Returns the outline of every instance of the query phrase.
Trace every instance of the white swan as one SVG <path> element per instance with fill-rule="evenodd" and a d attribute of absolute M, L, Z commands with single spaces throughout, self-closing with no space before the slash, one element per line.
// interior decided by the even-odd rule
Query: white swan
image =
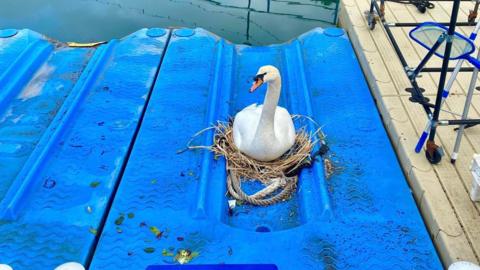
<path fill-rule="evenodd" d="M 271 161 L 280 157 L 292 147 L 295 141 L 295 128 L 291 117 L 288 111 L 284 108 L 277 106 L 280 95 L 281 87 L 281 79 L 279 70 L 273 66 L 268 65 L 260 68 L 255 77 L 250 92 L 254 91 L 264 83 L 267 83 L 268 87 L 263 105 L 252 104 L 236 114 L 233 124 L 233 137 L 236 147 L 243 153 L 259 161 Z"/>

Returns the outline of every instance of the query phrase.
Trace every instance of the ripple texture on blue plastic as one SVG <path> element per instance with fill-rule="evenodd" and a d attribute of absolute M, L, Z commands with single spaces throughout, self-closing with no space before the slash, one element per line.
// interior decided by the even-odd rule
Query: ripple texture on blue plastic
<path fill-rule="evenodd" d="M 287 44 L 264 47 L 251 47 L 231 44 L 200 29 L 196 29 L 194 34 L 188 38 L 172 35 L 146 114 L 91 265 L 91 269 L 142 269 L 149 265 L 165 265 L 178 263 L 178 256 L 183 251 L 195 253 L 191 264 L 249 264 L 253 263 L 276 264 L 280 270 L 301 269 L 442 269 L 384 129 L 349 40 L 344 36 L 333 37 L 325 34 L 320 29 L 310 32 Z M 237 206 L 233 211 L 228 211 L 225 193 L 225 162 L 204 151 L 189 151 L 179 154 L 193 134 L 219 120 L 226 120 L 247 105 L 263 101 L 265 89 L 247 93 L 259 66 L 273 64 L 281 69 L 283 84 L 280 105 L 287 107 L 292 114 L 308 115 L 323 126 L 329 142 L 333 161 L 344 169 L 326 181 L 321 161 L 302 172 L 297 194 L 289 201 L 270 207 Z M 207 132 L 193 143 L 204 145 L 211 143 L 212 134 Z M 118 225 L 116 220 L 130 212 L 135 216 Z"/>
<path fill-rule="evenodd" d="M 157 39 L 145 36 L 146 30 L 141 30 L 119 41 L 113 40 L 107 44 L 93 48 L 73 49 L 61 44 L 52 44 L 31 31 L 23 30 L 10 39 L 0 41 L 6 44 L 0 51 L 0 70 L 1 90 L 0 101 L 8 105 L 0 108 L 0 262 L 9 264 L 15 269 L 53 269 L 60 264 L 70 261 L 86 263 L 92 250 L 107 207 L 134 136 L 147 97 L 153 84 L 166 41 L 166 37 Z"/>
<path fill-rule="evenodd" d="M 12 36 L 0 39 L 0 209 L 0 263 L 7 263 L 17 270 L 46 270 L 68 261 L 80 262 L 93 270 L 145 269 L 150 266 L 172 266 L 183 262 L 196 265 L 276 265 L 280 270 L 323 269 L 442 269 L 441 265 L 406 182 L 380 118 L 349 40 L 342 29 L 315 29 L 285 44 L 259 47 L 232 44 L 202 29 L 169 30 L 153 28 L 140 30 L 124 38 L 91 48 L 70 48 L 60 43 L 54 43 L 29 30 L 22 30 Z M 307 115 L 322 126 L 330 147 L 329 158 L 340 169 L 327 180 L 321 159 L 302 171 L 297 191 L 290 200 L 268 207 L 241 205 L 229 212 L 227 203 L 225 181 L 225 161 L 206 151 L 183 151 L 194 134 L 219 120 L 225 121 L 249 104 L 263 102 L 265 87 L 250 95 L 248 90 L 259 67 L 268 64 L 277 66 L 282 74 L 282 92 L 279 105 L 287 108 L 291 114 Z M 194 140 L 193 144 L 206 145 L 212 143 L 213 131 L 207 131 Z M 296 124 L 314 130 L 314 125 L 305 120 Z M 245 189 L 259 188 L 250 182 Z"/>

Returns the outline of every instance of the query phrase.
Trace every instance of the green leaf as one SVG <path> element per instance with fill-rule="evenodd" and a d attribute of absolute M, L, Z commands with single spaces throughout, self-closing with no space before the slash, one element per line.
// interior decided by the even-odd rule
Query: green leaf
<path fill-rule="evenodd" d="M 128 213 L 127 215 L 129 219 L 135 218 L 133 217 L 135 216 L 134 213 Z"/>
<path fill-rule="evenodd" d="M 147 253 L 151 253 L 155 252 L 155 248 L 151 247 L 146 247 L 148 248 L 144 248 L 144 252 Z"/>
<path fill-rule="evenodd" d="M 100 184 L 100 182 L 99 181 L 95 181 L 90 183 L 90 187 L 95 188 L 99 186 Z"/>
<path fill-rule="evenodd" d="M 94 235 L 97 235 L 97 230 L 95 228 L 91 227 L 90 226 L 89 231 L 90 233 Z"/>
<path fill-rule="evenodd" d="M 149 227 L 151 232 L 157 237 L 155 238 L 160 238 L 162 236 L 163 232 L 159 230 L 156 226 L 151 226 Z"/>
<path fill-rule="evenodd" d="M 151 182 L 151 184 L 155 184 L 159 181 L 156 179 L 152 179 Z"/>
<path fill-rule="evenodd" d="M 120 227 L 116 227 L 117 234 L 118 233 L 122 233 L 123 231 Z"/>
<path fill-rule="evenodd" d="M 115 220 L 115 224 L 117 225 L 121 225 L 125 219 L 126 218 L 122 215 L 120 216 Z"/>
<path fill-rule="evenodd" d="M 173 253 L 168 251 L 167 249 L 163 249 L 162 251 L 162 255 L 165 256 L 174 256 L 174 254 Z"/>

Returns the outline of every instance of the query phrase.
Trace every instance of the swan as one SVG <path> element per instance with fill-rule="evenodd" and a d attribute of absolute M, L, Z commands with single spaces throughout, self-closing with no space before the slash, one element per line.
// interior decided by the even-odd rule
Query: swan
<path fill-rule="evenodd" d="M 279 100 L 281 89 L 281 78 L 279 70 L 275 66 L 267 65 L 260 68 L 254 78 L 254 82 L 250 90 L 250 94 L 260 87 L 264 82 L 268 85 L 266 94 L 263 105 L 252 104 L 236 114 L 233 123 L 233 137 L 234 143 L 238 150 L 250 157 L 260 161 L 271 161 L 280 157 L 294 145 L 296 135 L 294 125 L 291 117 L 288 111 L 284 108 L 277 105 Z"/>

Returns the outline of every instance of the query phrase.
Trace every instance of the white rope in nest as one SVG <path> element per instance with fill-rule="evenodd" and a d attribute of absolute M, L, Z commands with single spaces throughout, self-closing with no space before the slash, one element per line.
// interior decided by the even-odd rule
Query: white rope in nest
<path fill-rule="evenodd" d="M 188 149 L 206 149 L 215 153 L 216 157 L 222 156 L 226 159 L 227 181 L 227 189 L 229 193 L 234 199 L 247 202 L 254 205 L 265 206 L 271 205 L 289 199 L 291 195 L 295 192 L 298 180 L 298 174 L 301 169 L 306 166 L 310 166 L 313 159 L 316 154 L 322 154 L 328 149 L 325 144 L 323 134 L 319 127 L 315 132 L 311 133 L 306 132 L 304 128 L 298 129 L 294 146 L 280 158 L 273 161 L 265 162 L 256 160 L 247 156 L 239 151 L 234 144 L 232 128 L 233 122 L 228 122 L 219 122 L 214 126 L 203 130 L 194 135 L 188 144 Z M 214 129 L 215 132 L 213 145 L 209 146 L 190 146 L 191 141 L 196 137 L 210 129 Z M 242 188 L 242 181 L 259 181 L 266 187 L 251 195 L 245 193 Z M 311 151 L 320 139 L 322 146 L 320 152 L 312 155 Z M 304 118 L 317 125 L 312 119 L 304 116 L 293 116 L 292 119 Z M 319 140 L 313 140 L 318 136 Z"/>

